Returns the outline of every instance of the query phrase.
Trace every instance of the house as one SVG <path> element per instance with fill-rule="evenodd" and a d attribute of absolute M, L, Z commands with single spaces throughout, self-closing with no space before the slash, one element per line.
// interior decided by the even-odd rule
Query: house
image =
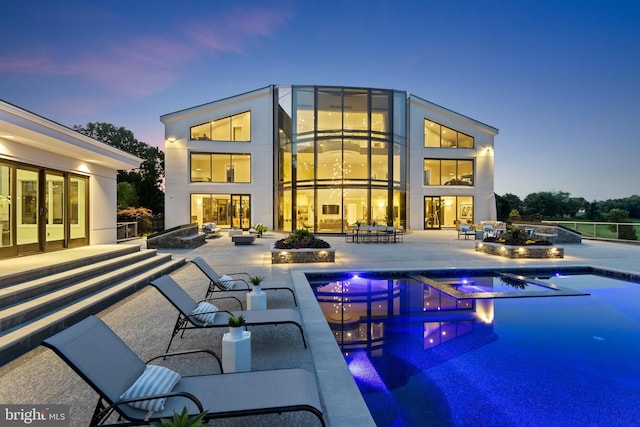
<path fill-rule="evenodd" d="M 111 243 L 116 243 L 117 170 L 133 169 L 139 167 L 141 159 L 79 133 L 69 128 L 0 99 L 0 222 L 2 237 L 0 243 L 0 258 L 5 258 L 80 246 Z"/>
<path fill-rule="evenodd" d="M 303 228 L 322 233 L 342 233 L 346 227 L 357 222 L 387 224 L 410 229 L 453 227 L 457 221 L 495 220 L 493 141 L 498 129 L 403 91 L 369 88 L 322 86 L 272 85 L 263 88 L 160 116 L 165 127 L 165 188 L 166 226 L 171 227 L 191 222 L 201 224 L 214 221 L 219 227 L 247 229 L 258 221 L 272 229 L 287 231 Z"/>

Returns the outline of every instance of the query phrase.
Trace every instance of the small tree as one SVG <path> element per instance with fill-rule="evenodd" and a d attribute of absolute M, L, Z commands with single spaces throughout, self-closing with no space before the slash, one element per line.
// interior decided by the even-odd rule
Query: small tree
<path fill-rule="evenodd" d="M 519 221 L 521 220 L 521 216 L 520 212 L 516 209 L 512 209 L 510 213 L 509 214 L 509 222 Z"/>
<path fill-rule="evenodd" d="M 627 240 L 637 240 L 637 235 L 635 230 L 632 225 L 622 224 L 617 224 L 620 223 L 630 222 L 629 212 L 623 209 L 614 208 L 609 211 L 607 215 L 607 219 L 611 222 L 617 223 L 609 225 L 609 229 L 615 232 L 617 229 L 618 235 L 618 239 Z"/>

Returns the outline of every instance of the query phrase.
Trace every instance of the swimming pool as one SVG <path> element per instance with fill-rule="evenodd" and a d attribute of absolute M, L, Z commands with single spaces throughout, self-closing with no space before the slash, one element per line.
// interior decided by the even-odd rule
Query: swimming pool
<path fill-rule="evenodd" d="M 506 272 L 530 278 L 537 288 L 540 283 L 566 290 L 573 290 L 575 295 L 540 297 L 521 289 L 500 286 L 493 297 L 477 298 L 454 297 L 414 278 L 424 276 L 441 283 L 455 282 L 462 278 L 481 285 L 482 292 L 491 292 L 487 271 L 433 271 L 385 273 L 306 274 L 352 373 L 378 426 L 558 426 L 637 425 L 640 417 L 640 287 L 635 278 L 589 268 L 562 271 L 536 269 Z"/>

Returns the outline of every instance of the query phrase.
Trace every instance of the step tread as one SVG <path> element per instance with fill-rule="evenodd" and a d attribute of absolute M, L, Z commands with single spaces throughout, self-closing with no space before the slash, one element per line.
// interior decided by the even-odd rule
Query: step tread
<path fill-rule="evenodd" d="M 140 272 L 144 270 L 146 266 L 152 266 L 161 263 L 168 258 L 172 258 L 170 254 L 162 254 L 151 258 L 145 259 L 135 263 L 120 267 L 114 270 L 64 287 L 48 293 L 5 308 L 0 310 L 0 323 L 5 319 L 9 318 L 21 312 L 33 310 L 44 305 L 50 304 L 72 294 L 76 293 L 80 290 L 102 284 L 103 283 L 124 278 L 130 271 Z"/>
<path fill-rule="evenodd" d="M 115 264 L 116 265 L 124 261 L 147 259 L 157 255 L 156 249 L 146 249 L 139 251 L 121 255 L 91 264 L 85 265 L 61 272 L 20 283 L 7 286 L 0 288 L 0 301 L 19 293 L 26 293 L 33 290 L 60 282 L 72 283 L 74 278 L 85 276 L 95 271 L 105 269 Z"/>
<path fill-rule="evenodd" d="M 144 287 L 153 279 L 183 266 L 186 262 L 184 258 L 170 258 L 163 263 L 101 290 L 88 295 L 79 300 L 6 331 L 0 337 L 0 364 L 12 359 L 35 347 L 47 336 L 51 335 L 69 325 L 69 321 L 73 321 L 75 316 L 94 314 L 108 307 L 102 304 L 116 298 L 119 300 Z M 34 344 L 34 338 L 39 342 Z M 15 349 L 21 347 L 19 351 Z"/>
<path fill-rule="evenodd" d="M 33 266 L 28 269 L 21 269 L 20 271 L 7 273 L 6 271 L 0 272 L 0 283 L 7 286 L 34 279 L 44 275 L 48 275 L 66 271 L 83 266 L 92 264 L 96 262 L 117 256 L 122 256 L 135 253 L 141 251 L 140 245 L 123 245 L 122 247 L 114 248 L 107 251 L 82 256 L 75 259 L 57 263 Z M 66 251 L 72 251 L 76 249 L 85 249 L 83 248 L 66 249 Z M 48 253 L 53 256 L 55 252 Z"/>

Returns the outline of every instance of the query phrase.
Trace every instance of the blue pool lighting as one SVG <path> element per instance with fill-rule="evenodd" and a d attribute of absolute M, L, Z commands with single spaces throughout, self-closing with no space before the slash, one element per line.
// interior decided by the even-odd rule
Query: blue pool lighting
<path fill-rule="evenodd" d="M 354 276 L 350 273 L 336 273 L 335 279 L 325 273 L 317 280 L 308 272 L 307 277 L 352 375 L 366 402 L 377 426 L 510 426 L 521 427 L 556 426 L 637 425 L 640 418 L 640 370 L 637 362 L 640 358 L 640 276 L 584 267 L 561 271 L 539 269 L 465 272 L 457 277 L 449 271 L 369 272 L 358 272 L 357 286 L 344 295 L 336 294 L 331 287 L 338 281 Z M 468 293 L 459 291 L 462 287 L 474 288 Z M 553 281 L 562 278 L 562 287 Z"/>

